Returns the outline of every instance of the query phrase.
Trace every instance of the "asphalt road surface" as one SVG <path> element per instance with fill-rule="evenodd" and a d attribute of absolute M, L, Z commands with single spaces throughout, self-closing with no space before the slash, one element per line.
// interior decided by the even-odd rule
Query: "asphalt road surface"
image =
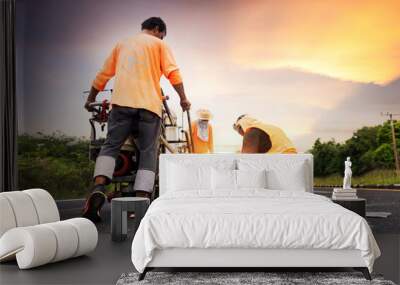
<path fill-rule="evenodd" d="M 365 198 L 367 201 L 367 212 L 389 212 L 392 214 L 386 218 L 372 218 L 366 217 L 369 223 L 374 232 L 381 233 L 387 233 L 400 234 L 400 190 L 396 189 L 358 189 L 357 194 L 360 198 Z M 315 187 L 313 193 L 331 197 L 333 189 L 329 188 Z"/>

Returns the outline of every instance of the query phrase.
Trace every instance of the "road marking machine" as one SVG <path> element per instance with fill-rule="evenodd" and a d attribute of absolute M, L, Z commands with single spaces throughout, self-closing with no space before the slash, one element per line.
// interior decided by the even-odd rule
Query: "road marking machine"
<path fill-rule="evenodd" d="M 170 110 L 167 102 L 170 98 L 163 93 L 163 105 L 161 123 L 161 130 L 159 148 L 159 153 L 193 153 L 194 149 L 192 137 L 190 112 L 186 110 L 187 122 L 186 130 L 184 120 L 184 115 L 182 112 L 182 119 L 179 125 L 176 114 Z M 135 142 L 135 138 L 138 134 L 133 130 L 131 135 L 129 136 L 121 147 L 120 152 L 116 160 L 115 168 L 112 181 L 114 191 L 107 195 L 109 202 L 113 197 L 126 196 L 134 196 L 133 186 L 138 165 L 139 155 Z M 94 102 L 89 105 L 93 110 L 89 119 L 91 130 L 89 148 L 89 159 L 95 162 L 106 138 L 98 136 L 97 127 L 103 132 L 107 125 L 109 114 L 111 110 L 110 102 L 106 100 Z M 158 172 L 157 174 L 153 194 L 155 199 L 158 197 Z M 108 89 L 101 92 L 107 92 L 112 93 L 112 89 Z M 84 94 L 90 93 L 85 91 Z"/>

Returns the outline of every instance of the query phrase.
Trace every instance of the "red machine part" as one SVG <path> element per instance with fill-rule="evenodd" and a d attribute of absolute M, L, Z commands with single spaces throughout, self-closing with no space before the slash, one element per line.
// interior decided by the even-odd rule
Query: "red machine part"
<path fill-rule="evenodd" d="M 107 122 L 108 118 L 108 114 L 107 111 L 109 107 L 109 102 L 107 100 L 103 100 L 102 102 L 100 114 L 99 113 L 100 117 L 100 121 L 103 122 Z"/>
<path fill-rule="evenodd" d="M 120 152 L 117 158 L 116 162 L 116 166 L 114 171 L 113 176 L 117 177 L 118 176 L 122 176 L 127 175 L 132 168 L 132 164 L 131 155 L 128 155 L 130 154 L 124 152 Z"/>

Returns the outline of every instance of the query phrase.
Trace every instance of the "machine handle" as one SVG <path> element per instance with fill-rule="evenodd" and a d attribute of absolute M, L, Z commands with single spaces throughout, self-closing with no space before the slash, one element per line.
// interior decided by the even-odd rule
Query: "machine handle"
<path fill-rule="evenodd" d="M 112 93 L 113 91 L 113 89 L 105 89 L 101 91 L 98 92 L 108 92 Z M 85 90 L 87 91 L 83 91 L 83 94 L 89 94 L 90 92 L 90 90 Z"/>
<path fill-rule="evenodd" d="M 103 102 L 97 101 L 95 102 L 89 103 L 89 107 L 95 107 L 102 106 L 103 104 Z M 106 102 L 107 107 L 109 104 L 109 102 Z"/>
<path fill-rule="evenodd" d="M 166 139 L 162 136 L 160 136 L 161 141 L 164 145 L 170 152 L 174 154 L 177 153 L 176 149 L 172 147 Z"/>
<path fill-rule="evenodd" d="M 162 89 L 161 90 L 162 98 L 162 102 L 167 115 L 170 121 L 173 126 L 176 126 L 176 122 L 174 121 L 172 117 L 171 112 L 167 103 L 167 100 L 169 100 L 169 96 L 165 96 Z"/>
<path fill-rule="evenodd" d="M 189 130 L 190 144 L 190 153 L 194 153 L 194 146 L 193 137 L 192 128 L 190 112 L 189 110 L 185 111 L 187 112 L 188 126 Z"/>

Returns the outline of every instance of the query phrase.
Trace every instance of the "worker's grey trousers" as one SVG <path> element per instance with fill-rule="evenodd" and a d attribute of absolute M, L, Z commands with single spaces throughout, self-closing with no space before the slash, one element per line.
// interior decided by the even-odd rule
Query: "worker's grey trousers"
<path fill-rule="evenodd" d="M 115 166 L 115 161 L 118 156 L 121 147 L 130 134 L 135 134 L 135 140 L 139 153 L 139 160 L 138 169 L 135 180 L 134 189 L 143 191 L 152 192 L 153 190 L 157 165 L 157 160 L 161 122 L 159 117 L 154 113 L 147 110 L 113 105 L 108 121 L 108 129 L 107 136 L 97 159 L 94 173 L 94 177 L 99 176 L 105 176 L 110 180 L 112 179 Z"/>

